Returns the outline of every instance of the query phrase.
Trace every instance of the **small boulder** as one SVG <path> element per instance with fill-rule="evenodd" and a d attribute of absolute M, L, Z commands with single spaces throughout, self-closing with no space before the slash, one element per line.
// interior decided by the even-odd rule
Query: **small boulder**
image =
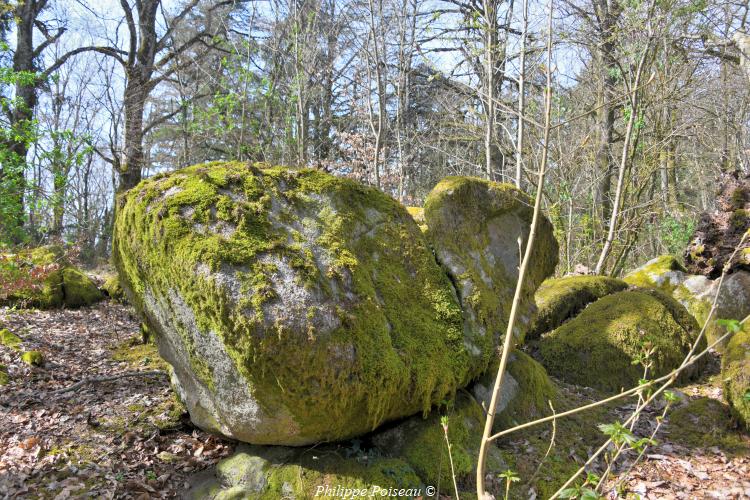
<path fill-rule="evenodd" d="M 587 276 L 572 276 L 544 281 L 535 294 L 535 299 L 538 310 L 526 339 L 536 339 L 543 333 L 553 330 L 575 316 L 589 304 L 605 296 L 628 288 L 628 284 L 621 280 L 603 276 L 585 275 Z"/>
<path fill-rule="evenodd" d="M 125 298 L 124 292 L 120 283 L 119 275 L 118 277 L 117 273 L 107 277 L 101 288 L 110 298 L 121 303 Z"/>
<path fill-rule="evenodd" d="M 690 350 L 698 334 L 697 323 L 681 304 L 665 294 L 656 290 L 621 291 L 604 297 L 592 303 L 577 316 L 557 329 L 541 337 L 539 344 L 539 354 L 542 363 L 551 374 L 567 382 L 616 393 L 622 389 L 635 386 L 643 376 L 643 367 L 633 362 L 643 355 L 644 349 L 654 347 L 655 351 L 651 359 L 653 364 L 647 378 L 655 378 L 666 374 L 679 366 Z M 684 378 L 689 378 L 699 371 L 701 363 L 697 363 L 683 372 Z M 705 348 L 707 342 L 702 338 L 696 353 Z"/>
<path fill-rule="evenodd" d="M 524 193 L 512 186 L 469 177 L 447 177 L 437 184 L 425 201 L 424 216 L 427 227 L 426 234 L 440 263 L 451 277 L 459 296 L 464 313 L 465 331 L 478 332 L 481 337 L 495 338 L 495 344 L 500 345 L 504 337 L 525 244 L 528 238 L 533 212 L 533 201 Z M 543 215 L 539 220 L 531 263 L 526 274 L 515 333 L 518 343 L 522 343 L 535 309 L 533 294 L 542 282 L 553 273 L 558 261 L 558 246 L 553 234 L 553 226 Z M 471 349 L 477 351 L 481 340 L 477 339 Z"/>
<path fill-rule="evenodd" d="M 738 420 L 750 431 L 750 325 L 750 321 L 746 321 L 741 330 L 733 335 L 726 348 L 722 361 L 722 375 L 724 396 Z"/>

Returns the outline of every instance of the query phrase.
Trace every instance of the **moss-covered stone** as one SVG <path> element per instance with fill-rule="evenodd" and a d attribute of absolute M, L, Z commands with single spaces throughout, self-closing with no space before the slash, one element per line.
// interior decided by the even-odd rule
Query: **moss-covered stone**
<path fill-rule="evenodd" d="M 726 276 L 720 290 L 718 280 L 712 280 L 702 275 L 692 275 L 687 273 L 682 265 L 673 256 L 665 255 L 652 260 L 624 277 L 624 281 L 634 286 L 655 288 L 669 294 L 683 305 L 695 318 L 701 328 L 708 321 L 710 311 L 717 292 L 716 309 L 704 333 L 709 343 L 713 343 L 726 332 L 717 322 L 718 319 L 741 319 L 750 314 L 750 273 L 739 269 Z M 717 349 L 721 351 L 725 347 L 726 341 L 717 345 Z"/>
<path fill-rule="evenodd" d="M 675 287 L 679 285 L 684 279 L 686 271 L 685 267 L 673 255 L 662 255 L 651 260 L 642 266 L 627 274 L 623 279 L 626 283 L 635 286 L 645 288 L 657 288 L 666 293 L 671 294 Z"/>
<path fill-rule="evenodd" d="M 680 365 L 697 337 L 698 327 L 694 318 L 676 301 L 660 291 L 643 289 L 634 291 L 622 291 L 606 296 L 591 304 L 574 319 L 541 338 L 539 345 L 539 353 L 542 363 L 551 374 L 568 382 L 613 392 L 636 385 L 643 376 L 643 367 L 633 361 L 641 357 L 645 348 L 656 348 L 652 358 L 653 366 L 647 377 L 656 377 L 666 374 Z M 697 363 L 684 375 L 689 378 L 701 368 Z M 705 338 L 701 338 L 699 350 L 705 348 Z"/>
<path fill-rule="evenodd" d="M 113 274 L 107 278 L 102 286 L 102 288 L 107 294 L 110 298 L 116 301 L 123 301 L 125 297 L 124 292 L 120 283 L 120 280 L 118 274 Z"/>
<path fill-rule="evenodd" d="M 21 360 L 25 363 L 32 366 L 42 366 L 45 360 L 43 354 L 39 351 L 33 350 L 22 353 Z"/>
<path fill-rule="evenodd" d="M 738 419 L 749 431 L 750 429 L 750 321 L 746 321 L 741 330 L 732 337 L 727 346 L 722 361 L 722 375 L 724 396 Z"/>
<path fill-rule="evenodd" d="M 104 297 L 90 278 L 78 269 L 66 258 L 64 249 L 56 245 L 50 245 L 24 250 L 15 256 L 15 260 L 19 266 L 29 271 L 36 269 L 43 278 L 36 280 L 30 280 L 28 285 L 12 291 L 7 297 L 0 301 L 0 305 L 10 305 L 43 309 L 50 309 L 64 306 L 74 308 L 92 304 Z"/>
<path fill-rule="evenodd" d="M 621 280 L 603 276 L 572 276 L 544 281 L 536 293 L 535 298 L 538 310 L 527 337 L 529 339 L 533 339 L 546 332 L 553 330 L 575 316 L 589 304 L 605 296 L 627 288 L 628 284 Z"/>
<path fill-rule="evenodd" d="M 551 412 L 547 402 L 554 401 L 557 391 L 548 376 L 543 366 L 524 352 L 516 350 L 510 355 L 499 400 L 495 409 L 495 417 L 493 429 L 495 432 L 548 415 Z M 492 362 L 487 372 L 476 382 L 472 386 L 472 392 L 477 400 L 481 402 L 484 409 L 489 406 L 499 363 L 498 359 Z"/>
<path fill-rule="evenodd" d="M 2 328 L 0 331 L 0 345 L 16 350 L 20 350 L 20 346 L 22 341 L 19 337 L 6 328 Z"/>
<path fill-rule="evenodd" d="M 103 295 L 94 282 L 86 275 L 76 268 L 70 267 L 62 269 L 63 283 L 64 302 L 66 306 L 75 308 L 92 304 L 102 299 Z"/>
<path fill-rule="evenodd" d="M 484 371 L 494 350 L 492 335 L 465 328 L 461 308 L 450 280 L 436 262 L 424 235 L 403 206 L 377 190 L 318 171 L 233 163 L 217 163 L 197 166 L 148 179 L 120 199 L 115 230 L 114 261 L 127 294 L 155 332 L 161 354 L 174 366 L 179 387 L 196 425 L 256 444 L 300 444 L 344 438 L 366 432 L 386 421 L 418 412 L 425 412 Z M 550 269 L 548 263 L 536 270 L 531 282 Z M 514 227 L 520 231 L 524 223 L 519 219 Z"/>
<path fill-rule="evenodd" d="M 498 345 L 505 333 L 524 245 L 527 240 L 533 213 L 533 203 L 529 197 L 509 184 L 501 184 L 470 177 L 446 177 L 432 190 L 425 202 L 424 215 L 427 226 L 426 234 L 435 251 L 438 260 L 448 273 L 454 283 L 464 311 L 465 330 L 473 332 L 475 346 L 488 345 L 493 341 Z M 543 215 L 539 222 L 531 262 L 526 274 L 515 335 L 521 344 L 531 319 L 534 307 L 533 294 L 542 281 L 553 273 L 558 260 L 558 246 L 553 234 L 553 226 Z"/>
<path fill-rule="evenodd" d="M 3 386 L 9 384 L 10 380 L 10 379 L 6 365 L 0 364 L 0 386 Z"/>
<path fill-rule="evenodd" d="M 450 410 L 433 411 L 427 419 L 418 416 L 407 419 L 386 430 L 381 430 L 357 440 L 336 444 L 323 445 L 310 449 L 282 447 L 240 445 L 233 455 L 221 461 L 213 471 L 195 479 L 188 498 L 228 498 L 235 494 L 239 498 L 268 499 L 285 498 L 311 498 L 336 488 L 366 490 L 366 496 L 380 497 L 382 492 L 390 488 L 413 490 L 412 494 L 401 493 L 402 497 L 418 497 L 417 490 L 425 497 L 454 496 L 453 483 L 441 415 L 446 414 L 448 419 L 448 433 L 452 457 L 461 495 L 470 497 L 473 491 L 474 469 L 483 427 L 483 411 L 470 395 L 459 394 Z M 497 448 L 491 447 L 488 470 L 492 472 L 501 472 L 505 465 Z M 436 489 L 434 496 L 426 495 L 425 488 L 428 484 Z"/>
<path fill-rule="evenodd" d="M 424 209 L 421 207 L 406 207 L 407 210 L 423 232 L 427 230 L 427 226 L 425 220 L 424 213 Z"/>

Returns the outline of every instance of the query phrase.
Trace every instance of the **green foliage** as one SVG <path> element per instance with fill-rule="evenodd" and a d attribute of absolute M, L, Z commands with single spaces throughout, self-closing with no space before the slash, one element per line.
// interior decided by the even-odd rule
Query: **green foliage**
<path fill-rule="evenodd" d="M 680 254 L 688 244 L 695 228 L 695 220 L 691 218 L 683 216 L 674 216 L 669 214 L 662 218 L 660 226 L 660 234 L 661 240 L 669 253 L 674 254 Z"/>

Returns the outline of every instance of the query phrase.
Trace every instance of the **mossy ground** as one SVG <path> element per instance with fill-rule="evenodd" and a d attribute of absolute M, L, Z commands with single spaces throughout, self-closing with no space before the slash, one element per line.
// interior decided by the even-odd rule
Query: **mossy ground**
<path fill-rule="evenodd" d="M 161 357 L 155 344 L 147 342 L 145 344 L 140 336 L 134 336 L 115 347 L 112 353 L 112 359 L 126 363 L 130 366 L 137 369 L 168 370 L 168 365 Z"/>
<path fill-rule="evenodd" d="M 717 447 L 728 454 L 741 455 L 750 455 L 750 441 L 737 428 L 731 417 L 730 407 L 720 401 L 707 397 L 700 397 L 691 400 L 677 407 L 669 412 L 665 432 L 671 441 L 688 447 L 703 448 Z"/>
<path fill-rule="evenodd" d="M 538 311 L 534 321 L 527 335 L 527 339 L 533 339 L 560 326 L 567 320 L 575 316 L 590 303 L 609 294 L 626 289 L 629 285 L 621 280 L 603 276 L 573 276 L 561 278 L 545 280 L 535 294 Z"/>
<path fill-rule="evenodd" d="M 620 291 L 607 296 L 590 305 L 573 320 L 543 337 L 539 343 L 539 354 L 541 361 L 550 373 L 568 382 L 612 392 L 635 386 L 644 375 L 642 366 L 635 362 L 648 348 L 656 350 L 650 360 L 653 365 L 647 378 L 662 376 L 680 365 L 697 337 L 698 330 L 696 321 L 678 302 L 661 292 L 654 290 Z M 704 338 L 698 350 L 705 348 Z"/>
<path fill-rule="evenodd" d="M 217 163 L 192 167 L 149 179 L 121 199 L 115 229 L 114 261 L 136 307 L 145 312 L 143 297 L 146 289 L 163 298 L 170 289 L 177 290 L 196 315 L 199 330 L 219 333 L 238 369 L 263 405 L 288 407 L 305 435 L 326 439 L 368 430 L 389 419 L 409 412 L 416 405 L 424 412 L 483 371 L 489 358 L 489 351 L 476 363 L 464 346 L 461 312 L 447 277 L 435 262 L 424 236 L 404 207 L 379 191 L 317 171 L 232 163 Z M 316 288 L 335 301 L 337 290 L 351 288 L 357 300 L 339 309 L 341 327 L 317 341 L 314 327 L 303 332 L 271 331 L 264 322 L 264 307 L 279 298 L 267 276 L 277 271 L 257 259 L 271 254 L 291 264 L 303 286 Z M 199 264 L 216 271 L 223 266 L 248 271 L 238 274 L 247 293 L 235 304 L 214 280 L 195 275 Z M 344 350 L 352 344 L 358 354 L 344 385 L 340 370 L 330 366 L 331 345 Z M 182 337 L 191 355 L 192 370 L 208 388 L 212 388 L 212 371 L 197 353 L 188 334 Z M 321 270 L 305 240 L 306 231 L 319 232 L 315 244 L 327 254 L 330 265 Z M 196 227 L 227 227 L 233 230 L 202 233 Z M 278 358 L 281 351 L 287 359 L 299 359 L 294 365 Z M 381 215 L 381 221 L 369 221 L 374 210 Z M 318 311 L 312 309 L 311 325 Z"/>

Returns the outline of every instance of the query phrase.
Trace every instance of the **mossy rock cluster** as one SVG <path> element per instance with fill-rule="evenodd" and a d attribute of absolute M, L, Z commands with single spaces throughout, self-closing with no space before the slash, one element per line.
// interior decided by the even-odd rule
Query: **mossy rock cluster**
<path fill-rule="evenodd" d="M 121 301 L 125 300 L 124 292 L 120 283 L 119 275 L 115 274 L 106 278 L 104 283 L 101 288 L 112 299 L 116 301 Z"/>
<path fill-rule="evenodd" d="M 75 308 L 90 305 L 102 299 L 103 294 L 89 277 L 66 259 L 63 249 L 58 246 L 52 245 L 22 251 L 13 257 L 18 266 L 30 271 L 34 268 L 42 269 L 46 268 L 52 270 L 40 272 L 44 277 L 38 282 L 31 281 L 29 285 L 13 291 L 6 297 L 0 300 L 0 305 L 49 309 L 63 307 Z"/>
<path fill-rule="evenodd" d="M 233 455 L 221 461 L 214 469 L 194 478 L 188 498 L 207 499 L 250 498 L 254 499 L 311 498 L 318 496 L 334 496 L 321 494 L 334 488 L 367 491 L 366 497 L 378 497 L 389 489 L 403 490 L 401 497 L 434 497 L 438 494 L 454 497 L 453 484 L 441 414 L 447 416 L 448 434 L 456 477 L 459 486 L 461 497 L 472 494 L 476 459 L 483 426 L 483 410 L 470 395 L 459 394 L 453 408 L 433 412 L 427 420 L 418 415 L 405 420 L 387 429 L 374 432 L 360 440 L 319 446 L 312 449 L 271 446 L 240 445 Z M 504 464 L 498 449 L 494 448 L 490 451 L 488 467 L 492 470 L 504 470 Z M 426 486 L 434 486 L 434 495 L 427 494 Z"/>
<path fill-rule="evenodd" d="M 733 335 L 726 348 L 722 362 L 722 375 L 724 396 L 738 419 L 746 429 L 750 430 L 750 325 L 750 321 L 746 321 L 741 330 Z"/>
<path fill-rule="evenodd" d="M 518 238 L 525 238 L 531 216 L 530 200 L 515 189 L 474 179 L 452 178 L 438 185 L 425 206 L 425 234 L 402 205 L 379 191 L 319 171 L 237 163 L 216 163 L 196 166 L 146 180 L 120 199 L 115 227 L 114 260 L 127 296 L 143 314 L 164 358 L 174 367 L 176 381 L 194 422 L 200 427 L 251 443 L 300 445 L 361 435 L 390 420 L 428 411 L 485 371 L 506 328 L 502 312 L 515 286 Z M 558 254 L 548 221 L 543 220 L 527 296 L 554 268 Z M 450 212 L 466 205 L 470 207 L 458 215 Z"/>
<path fill-rule="evenodd" d="M 685 268 L 674 256 L 664 255 L 653 259 L 625 276 L 623 280 L 630 285 L 647 288 L 654 288 L 670 295 L 681 303 L 696 319 L 701 328 L 708 319 L 712 305 L 717 293 L 716 308 L 704 332 L 708 341 L 711 345 L 727 332 L 716 321 L 720 319 L 728 319 L 741 320 L 750 314 L 750 273 L 739 269 L 726 276 L 720 289 L 718 280 L 713 280 L 703 275 L 689 274 Z M 726 341 L 716 345 L 720 351 L 725 347 Z"/>
<path fill-rule="evenodd" d="M 621 280 L 603 276 L 573 276 L 547 280 L 540 286 L 535 295 L 538 311 L 533 323 L 527 335 L 529 339 L 537 338 L 543 333 L 553 330 L 561 325 L 570 318 L 574 317 L 589 304 L 605 296 L 628 288 L 628 284 Z"/>
<path fill-rule="evenodd" d="M 644 375 L 643 367 L 639 362 L 646 351 L 654 349 L 649 359 L 652 365 L 647 377 L 654 378 L 668 373 L 679 366 L 691 348 L 698 335 L 697 323 L 681 304 L 662 292 L 655 290 L 638 289 L 617 292 L 606 296 L 592 303 L 578 315 L 558 328 L 542 336 L 538 344 L 538 354 L 542 363 L 551 374 L 567 382 L 612 392 L 635 386 Z M 684 378 L 689 378 L 700 371 L 701 364 L 697 363 L 683 373 Z M 698 350 L 705 349 L 706 343 L 702 337 Z"/>

